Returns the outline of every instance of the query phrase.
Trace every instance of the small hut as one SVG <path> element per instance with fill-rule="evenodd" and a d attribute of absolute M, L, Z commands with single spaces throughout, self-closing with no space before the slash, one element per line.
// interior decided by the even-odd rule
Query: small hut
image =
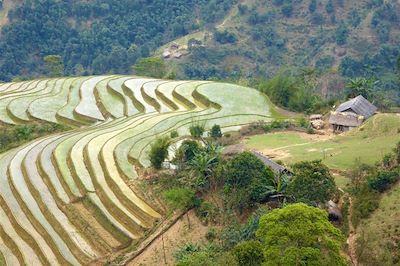
<path fill-rule="evenodd" d="M 341 104 L 336 110 L 336 112 L 350 112 L 364 117 L 364 119 L 367 119 L 373 115 L 374 115 L 377 110 L 377 108 L 371 103 L 361 95 L 358 96 L 348 101 Z"/>
<path fill-rule="evenodd" d="M 331 113 L 329 120 L 330 127 L 336 132 L 342 132 L 350 130 L 359 126 L 367 119 L 373 115 L 374 115 L 377 110 L 377 108 L 371 103 L 361 95 L 341 104 L 335 111 Z"/>
<path fill-rule="evenodd" d="M 350 112 L 331 112 L 330 118 L 329 119 L 329 123 L 331 127 L 334 132 L 345 132 L 350 130 L 359 126 L 363 123 L 364 119 L 364 117 L 358 115 Z"/>

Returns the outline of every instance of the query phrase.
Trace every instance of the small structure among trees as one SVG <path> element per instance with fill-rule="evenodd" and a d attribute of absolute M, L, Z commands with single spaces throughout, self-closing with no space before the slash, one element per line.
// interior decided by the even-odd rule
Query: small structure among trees
<path fill-rule="evenodd" d="M 348 131 L 361 125 L 365 120 L 374 115 L 377 110 L 377 108 L 371 103 L 361 95 L 341 104 L 335 111 L 331 113 L 329 120 L 330 127 L 336 132 L 343 132 Z"/>

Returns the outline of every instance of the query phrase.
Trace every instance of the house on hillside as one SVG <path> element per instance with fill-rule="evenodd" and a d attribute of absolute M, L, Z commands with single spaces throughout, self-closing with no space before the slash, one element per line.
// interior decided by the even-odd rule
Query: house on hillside
<path fill-rule="evenodd" d="M 374 115 L 377 110 L 377 108 L 371 103 L 361 95 L 341 104 L 335 111 L 330 114 L 329 123 L 332 129 L 336 132 L 343 132 L 348 131 L 361 125 L 365 120 Z"/>

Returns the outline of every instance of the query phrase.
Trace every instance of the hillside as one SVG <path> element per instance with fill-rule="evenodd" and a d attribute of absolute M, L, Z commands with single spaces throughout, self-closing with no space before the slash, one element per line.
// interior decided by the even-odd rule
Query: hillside
<path fill-rule="evenodd" d="M 201 25 L 214 22 L 220 17 L 224 16 L 225 10 L 229 9 L 233 0 L 215 1 L 152 1 L 144 3 L 139 0 L 132 1 L 128 0 L 61 1 L 55 0 L 33 0 L 24 2 L 8 12 L 8 25 L 2 29 L 0 36 L 0 80 L 8 81 L 17 76 L 28 77 L 36 77 L 48 73 L 44 67 L 43 57 L 54 54 L 59 55 L 63 58 L 65 75 L 101 74 L 112 73 L 124 74 L 132 72 L 130 68 L 138 58 L 149 56 L 151 51 L 164 43 L 195 30 Z M 5 8 L 9 6 L 9 1 L 4 1 Z"/>
<path fill-rule="evenodd" d="M 265 97 L 255 90 L 230 84 L 199 81 L 173 81 L 134 77 L 135 76 L 102 76 L 47 79 L 0 84 L 0 120 L 7 128 L 16 125 L 28 125 L 33 122 L 48 122 L 65 124 L 76 129 L 37 139 L 0 155 L 0 253 L 8 265 L 71 265 L 106 262 L 109 257 L 135 250 L 142 241 L 151 235 L 158 226 L 162 226 L 167 214 L 164 205 L 159 203 L 159 195 L 154 195 L 150 188 L 144 190 L 140 180 L 142 169 L 150 166 L 148 154 L 152 142 L 160 136 L 169 136 L 171 131 L 177 131 L 179 136 L 190 135 L 189 127 L 202 123 L 207 130 L 216 123 L 223 128 L 246 124 L 260 120 L 269 121 L 272 117 L 269 103 Z M 252 101 L 252 106 L 242 104 Z"/>
<path fill-rule="evenodd" d="M 241 1 L 238 5 L 234 6 L 224 19 L 217 23 L 215 29 L 210 29 L 208 38 L 200 40 L 205 47 L 195 47 L 182 66 L 185 76 L 193 78 L 222 77 L 236 78 L 241 76 L 266 75 L 270 76 L 282 67 L 299 67 L 310 66 L 322 71 L 333 71 L 350 77 L 368 74 L 372 71 L 381 71 L 386 72 L 395 68 L 395 62 L 399 54 L 399 20 L 400 4 L 396 1 L 372 1 L 368 0 L 358 1 L 323 0 L 297 1 Z M 201 66 L 194 68 L 194 64 Z"/>
<path fill-rule="evenodd" d="M 255 136 L 249 139 L 245 144 L 252 149 L 257 149 L 271 156 L 277 160 L 281 160 L 287 164 L 291 164 L 305 160 L 321 160 L 329 167 L 334 170 L 344 171 L 354 166 L 356 160 L 363 163 L 372 165 L 393 148 L 394 145 L 399 141 L 400 117 L 398 114 L 378 114 L 371 118 L 360 128 L 338 136 L 310 135 L 293 132 L 280 132 L 269 134 Z"/>

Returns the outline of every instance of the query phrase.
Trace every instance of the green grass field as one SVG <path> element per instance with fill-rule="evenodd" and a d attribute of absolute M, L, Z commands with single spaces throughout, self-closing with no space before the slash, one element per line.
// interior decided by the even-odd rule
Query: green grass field
<path fill-rule="evenodd" d="M 400 115 L 394 114 L 378 114 L 370 119 L 360 128 L 327 140 L 314 140 L 303 137 L 300 133 L 294 132 L 286 132 L 260 135 L 252 137 L 246 141 L 247 148 L 263 151 L 267 154 L 277 154 L 277 158 L 288 164 L 292 164 L 300 161 L 309 160 L 321 160 L 330 168 L 334 170 L 345 170 L 353 166 L 356 160 L 368 164 L 372 164 L 379 160 L 382 156 L 393 148 L 396 142 L 400 141 Z"/>

